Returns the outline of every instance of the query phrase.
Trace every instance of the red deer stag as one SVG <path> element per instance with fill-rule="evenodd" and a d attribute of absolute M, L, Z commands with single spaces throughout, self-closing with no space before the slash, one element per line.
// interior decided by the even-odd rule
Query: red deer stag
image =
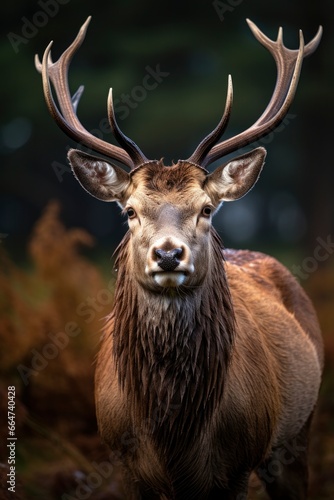
<path fill-rule="evenodd" d="M 128 218 L 129 230 L 118 248 L 116 263 L 118 271 L 114 307 L 105 329 L 96 367 L 96 400 L 98 424 L 102 437 L 118 455 L 123 465 L 126 499 L 246 499 L 249 475 L 254 470 L 262 480 L 272 499 L 304 499 L 307 491 L 307 439 L 312 415 L 317 399 L 323 364 L 322 340 L 314 309 L 294 277 L 275 259 L 257 252 L 226 250 L 212 226 L 212 216 L 224 202 L 241 198 L 255 185 L 264 163 L 266 152 L 261 146 L 209 172 L 205 168 L 212 162 L 266 135 L 281 123 L 293 100 L 303 59 L 315 50 L 321 38 L 321 27 L 313 40 L 304 47 L 302 32 L 298 51 L 284 47 L 281 28 L 276 42 L 270 40 L 249 20 L 249 26 L 257 40 L 269 50 L 276 62 L 278 75 L 275 89 L 265 112 L 250 128 L 229 139 L 219 142 L 228 122 L 232 104 L 232 83 L 229 79 L 225 111 L 218 125 L 200 144 L 189 158 L 167 167 L 158 160 L 148 160 L 137 145 L 122 133 L 115 119 L 111 90 L 108 101 L 108 117 L 114 136 L 121 147 L 107 143 L 89 133 L 79 121 L 76 113 L 83 86 L 71 97 L 67 81 L 67 72 L 72 58 L 85 37 L 89 18 L 72 44 L 54 64 L 51 59 L 49 44 L 41 64 L 37 58 L 36 67 L 42 74 L 45 98 L 52 117 L 72 139 L 103 155 L 105 159 L 72 149 L 68 155 L 75 177 L 90 194 L 103 201 L 118 201 Z M 110 163 L 111 158 L 130 168 L 130 172 Z M 53 99 L 50 81 L 55 89 L 60 110 Z"/>

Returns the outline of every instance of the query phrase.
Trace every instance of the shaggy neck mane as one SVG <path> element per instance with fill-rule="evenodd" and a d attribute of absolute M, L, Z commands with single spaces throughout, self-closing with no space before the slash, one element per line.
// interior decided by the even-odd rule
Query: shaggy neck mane
<path fill-rule="evenodd" d="M 114 355 L 120 383 L 132 407 L 134 414 L 150 424 L 153 434 L 163 432 L 170 441 L 172 433 L 176 436 L 183 432 L 191 438 L 198 424 L 213 414 L 221 398 L 234 338 L 234 318 L 230 295 L 223 265 L 222 244 L 216 232 L 212 228 L 210 260 L 208 273 L 203 284 L 199 288 L 188 289 L 182 286 L 173 296 L 169 292 L 158 294 L 143 288 L 134 278 L 129 261 L 129 249 L 130 236 L 128 233 L 118 247 L 116 265 L 118 269 L 118 277 L 115 293 L 115 306 L 112 314 Z"/>

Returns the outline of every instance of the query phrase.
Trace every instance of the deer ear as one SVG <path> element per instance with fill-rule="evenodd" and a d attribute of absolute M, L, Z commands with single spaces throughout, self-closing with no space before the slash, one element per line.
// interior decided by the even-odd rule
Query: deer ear
<path fill-rule="evenodd" d="M 78 150 L 71 149 L 68 154 L 68 158 L 74 175 L 84 189 L 93 196 L 103 201 L 117 201 L 121 203 L 127 189 L 130 184 L 130 179 L 129 174 L 117 166 L 112 165 L 105 160 L 88 154 Z"/>
<path fill-rule="evenodd" d="M 226 164 L 219 167 L 211 174 L 207 178 L 204 189 L 213 201 L 217 203 L 224 201 L 231 201 L 239 199 L 243 196 L 253 187 L 257 180 L 263 167 L 266 154 L 266 150 L 260 147 L 236 158 Z"/>

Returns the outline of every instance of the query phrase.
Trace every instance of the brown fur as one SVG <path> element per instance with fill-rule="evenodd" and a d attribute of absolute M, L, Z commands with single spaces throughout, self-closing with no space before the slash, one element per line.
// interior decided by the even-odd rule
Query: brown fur
<path fill-rule="evenodd" d="M 138 220 L 130 224 L 130 229 L 118 249 L 116 263 L 118 274 L 113 311 L 107 322 L 97 363 L 96 376 L 97 415 L 101 434 L 123 463 L 127 490 L 126 499 L 155 498 L 162 500 L 233 498 L 246 493 L 249 473 L 270 465 L 271 454 L 297 439 L 307 440 L 306 424 L 316 403 L 323 360 L 320 331 L 312 305 L 296 281 L 284 267 L 273 259 L 262 254 L 244 251 L 223 250 L 221 242 L 208 220 L 194 219 L 194 215 L 209 198 L 204 191 L 205 173 L 192 165 L 167 168 L 153 163 L 135 172 L 125 197 L 138 213 Z M 173 288 L 161 288 L 149 282 L 142 270 L 148 249 L 161 234 L 181 235 L 192 248 L 195 272 L 184 285 Z M 280 480 L 288 499 L 292 483 L 296 482 L 305 495 L 306 458 L 295 458 L 299 465 L 283 474 Z"/>
<path fill-rule="evenodd" d="M 102 436 L 119 455 L 124 466 L 127 490 L 126 499 L 194 500 L 245 497 L 250 470 L 268 467 L 273 457 L 279 457 L 285 444 L 297 439 L 302 441 L 304 451 L 294 458 L 294 467 L 283 466 L 279 477 L 266 485 L 271 498 L 304 498 L 306 494 L 306 447 L 308 430 L 320 383 L 323 358 L 320 332 L 312 306 L 293 278 L 274 260 L 258 254 L 226 252 L 228 259 L 224 262 L 221 243 L 211 225 L 211 215 L 223 202 L 239 199 L 251 189 L 260 175 L 266 154 L 261 146 L 219 167 L 210 175 L 202 167 L 265 135 L 280 123 L 294 96 L 303 57 L 313 52 L 319 43 L 322 30 L 303 48 L 293 51 L 284 47 L 280 33 L 276 42 L 271 41 L 248 19 L 248 23 L 256 38 L 275 56 L 278 80 L 272 97 L 265 111 L 253 126 L 234 137 L 217 143 L 226 127 L 232 106 L 232 86 L 230 78 L 224 115 L 218 125 L 199 145 L 189 159 L 167 168 L 160 162 L 148 160 L 135 143 L 121 132 L 115 120 L 111 92 L 108 101 L 108 116 L 114 135 L 121 147 L 108 144 L 87 132 L 78 121 L 67 83 L 68 53 L 74 53 L 82 43 L 90 18 L 88 18 L 70 47 L 54 65 L 48 57 L 50 46 L 46 49 L 42 64 L 36 59 L 36 68 L 42 72 L 46 100 L 51 114 L 70 137 L 133 169 L 131 175 L 105 160 L 72 149 L 68 156 L 75 176 L 85 190 L 101 200 L 118 202 L 129 216 L 129 232 L 120 246 L 117 262 L 119 273 L 115 296 L 115 305 L 103 338 L 96 371 L 96 399 L 98 420 Z M 52 97 L 49 79 L 53 83 L 61 108 L 59 112 Z M 78 102 L 82 89 L 73 100 Z"/>

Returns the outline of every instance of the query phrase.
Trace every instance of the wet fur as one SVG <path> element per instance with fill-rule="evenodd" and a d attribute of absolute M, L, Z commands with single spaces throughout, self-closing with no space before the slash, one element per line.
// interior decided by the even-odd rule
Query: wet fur
<path fill-rule="evenodd" d="M 129 234 L 125 237 L 118 250 L 117 266 L 119 275 L 115 295 L 115 307 L 107 325 L 98 360 L 96 379 L 97 415 L 102 436 L 121 456 L 128 484 L 127 498 L 193 499 L 218 498 L 234 498 L 240 493 L 246 493 L 249 472 L 270 458 L 271 451 L 299 434 L 315 405 L 320 380 L 322 363 L 322 348 L 318 324 L 310 302 L 292 276 L 275 260 L 258 253 L 226 251 L 224 262 L 221 242 L 212 228 L 209 272 L 203 285 L 195 289 L 181 288 L 175 292 L 154 293 L 138 285 L 131 269 L 133 265 L 129 251 Z"/>

